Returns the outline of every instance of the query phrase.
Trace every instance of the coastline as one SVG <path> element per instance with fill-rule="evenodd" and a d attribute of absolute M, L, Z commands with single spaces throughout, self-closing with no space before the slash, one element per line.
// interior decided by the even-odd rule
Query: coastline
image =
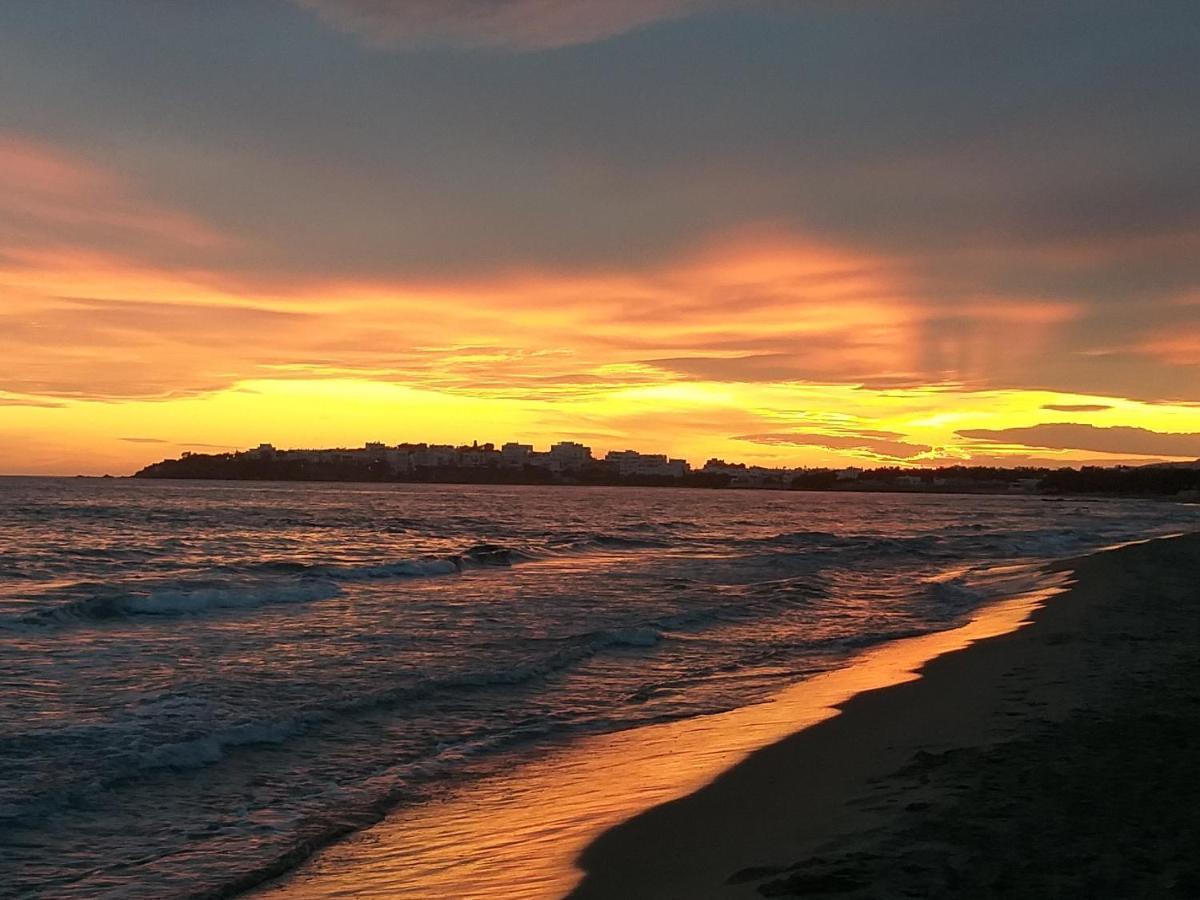
<path fill-rule="evenodd" d="M 767 702 L 720 713 L 585 738 L 540 758 L 519 763 L 509 772 L 468 785 L 442 801 L 396 810 L 380 823 L 317 852 L 314 857 L 282 877 L 251 890 L 251 896 L 279 900 L 364 896 L 399 898 L 457 897 L 544 900 L 566 896 L 631 897 L 709 896 L 690 883 L 677 894 L 669 867 L 664 879 L 649 875 L 637 861 L 617 860 L 615 869 L 593 870 L 595 847 L 611 847 L 611 837 L 707 792 L 712 786 L 822 722 L 840 719 L 839 711 L 859 697 L 886 694 L 885 688 L 917 680 L 928 661 L 1022 627 L 1046 597 L 1062 592 L 1067 573 L 1049 573 L 1039 589 L 982 607 L 961 627 L 890 642 L 867 650 L 846 665 L 795 684 Z M 728 875 L 746 864 L 735 854 L 719 863 L 718 887 Z M 576 864 L 582 852 L 588 878 Z M 682 867 L 696 869 L 687 858 L 679 857 Z"/>
<path fill-rule="evenodd" d="M 1193 748 L 1200 735 L 1200 596 L 1200 534 L 1136 543 L 1051 566 L 1074 574 L 1071 588 L 1035 612 L 1031 625 L 978 643 L 967 652 L 943 654 L 922 666 L 919 679 L 859 694 L 839 706 L 840 714 L 757 751 L 696 792 L 646 811 L 597 837 L 579 857 L 586 876 L 569 896 L 573 900 L 827 896 L 995 896 L 1015 891 L 1038 896 L 1195 896 L 1200 890 L 1200 870 L 1191 853 L 1200 835 Z"/>

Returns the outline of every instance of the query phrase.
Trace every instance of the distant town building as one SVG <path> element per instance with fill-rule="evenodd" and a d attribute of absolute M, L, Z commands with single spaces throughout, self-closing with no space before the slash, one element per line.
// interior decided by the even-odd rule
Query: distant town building
<path fill-rule="evenodd" d="M 705 464 L 701 470 L 704 474 L 715 475 L 724 475 L 732 478 L 745 473 L 747 466 L 742 463 L 728 463 L 722 459 L 714 458 L 710 458 Z"/>
<path fill-rule="evenodd" d="M 547 451 L 532 451 L 525 457 L 525 463 L 536 468 L 540 468 L 555 472 L 561 471 L 561 465 L 560 461 L 556 459 Z"/>
<path fill-rule="evenodd" d="M 447 445 L 423 445 L 411 452 L 411 462 L 414 467 L 421 468 L 431 468 L 452 467 L 458 465 L 458 452 L 454 447 Z"/>
<path fill-rule="evenodd" d="M 552 445 L 549 452 L 550 460 L 557 465 L 558 471 L 574 471 L 582 468 L 588 463 L 592 461 L 591 449 L 579 443 L 571 441 L 562 441 Z"/>
<path fill-rule="evenodd" d="M 432 469 L 541 468 L 553 475 L 578 475 L 596 462 L 589 447 L 574 441 L 559 441 L 545 451 L 538 451 L 530 444 L 507 442 L 498 449 L 491 443 L 474 442 L 460 446 L 420 443 L 389 445 L 379 441 L 371 441 L 356 449 L 302 450 L 277 450 L 268 443 L 241 454 L 249 458 L 288 461 L 315 467 L 321 466 L 377 468 L 382 464 L 392 475 L 421 477 L 419 472 Z M 651 478 L 681 480 L 692 472 L 687 460 L 656 453 L 646 453 L 628 449 L 609 451 L 604 458 L 606 469 L 596 469 L 596 475 L 610 474 L 620 478 Z M 731 487 L 787 487 L 794 473 L 787 469 L 774 469 L 709 459 L 701 471 L 705 474 L 726 476 Z M 860 468 L 843 471 L 860 474 Z"/>
<path fill-rule="evenodd" d="M 459 465 L 469 468 L 479 468 L 498 465 L 500 461 L 500 454 L 495 449 L 493 444 L 487 443 L 481 445 L 476 441 L 469 447 L 460 448 L 458 453 L 459 459 Z"/>
<path fill-rule="evenodd" d="M 528 462 L 533 450 L 533 445 L 509 442 L 503 445 L 500 451 L 501 463 L 506 466 L 515 467 L 522 467 Z"/>
<path fill-rule="evenodd" d="M 620 476 L 646 476 L 683 478 L 690 470 L 690 465 L 683 459 L 669 459 L 665 454 L 645 454 L 632 450 L 610 451 L 605 457 L 605 461 L 615 465 Z"/>

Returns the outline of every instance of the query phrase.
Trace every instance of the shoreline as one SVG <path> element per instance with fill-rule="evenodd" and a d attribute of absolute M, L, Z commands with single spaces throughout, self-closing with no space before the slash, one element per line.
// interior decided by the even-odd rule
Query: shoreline
<path fill-rule="evenodd" d="M 844 666 L 796 683 L 769 701 L 720 713 L 591 737 L 522 764 L 506 776 L 484 778 L 441 801 L 393 811 L 381 822 L 322 849 L 280 878 L 250 888 L 246 895 L 273 900 L 305 900 L 353 895 L 399 898 L 456 897 L 546 900 L 575 892 L 580 896 L 640 896 L 623 883 L 615 892 L 593 894 L 597 883 L 577 867 L 577 857 L 644 816 L 687 799 L 763 752 L 839 715 L 853 700 L 917 680 L 928 661 L 1023 627 L 1047 597 L 1061 592 L 1065 574 L 1046 572 L 1046 581 L 1036 590 L 985 605 L 957 628 L 902 639 L 870 648 Z M 660 882 L 640 897 L 673 897 Z"/>
<path fill-rule="evenodd" d="M 944 497 L 948 496 L 1028 498 L 1051 502 L 1114 501 L 1131 500 L 1162 503 L 1196 504 L 1200 498 L 1187 494 L 1140 492 L 1050 492 L 952 488 L 875 487 L 865 488 L 857 487 L 801 488 L 768 486 L 718 486 L 698 484 L 549 481 L 544 482 L 530 481 L 380 480 L 357 480 L 305 478 L 231 478 L 139 476 L 132 473 L 126 475 L 92 474 L 48 475 L 0 474 L 0 479 L 53 479 L 57 480 L 189 484 L 248 485 L 281 484 L 377 487 L 405 485 L 432 487 L 510 488 L 515 487 L 558 488 L 607 488 L 656 491 L 667 490 L 726 491 L 740 493 L 760 491 L 775 494 L 811 494 L 894 495 Z"/>
<path fill-rule="evenodd" d="M 1037 896 L 1195 896 L 1200 887 L 1200 870 L 1189 855 L 1200 833 L 1190 747 L 1200 734 L 1199 648 L 1200 644 L 1200 534 L 1189 534 L 1132 544 L 1051 565 L 1050 570 L 1073 572 L 1072 587 L 1035 611 L 1029 625 L 977 643 L 967 652 L 944 653 L 921 666 L 919 679 L 861 693 L 839 705 L 839 714 L 753 753 L 698 791 L 641 813 L 600 835 L 578 858 L 586 876 L 569 895 L 570 900 L 781 897 L 990 896 L 1016 891 Z M 1154 815 L 1172 823 L 1170 836 L 1154 828 Z"/>

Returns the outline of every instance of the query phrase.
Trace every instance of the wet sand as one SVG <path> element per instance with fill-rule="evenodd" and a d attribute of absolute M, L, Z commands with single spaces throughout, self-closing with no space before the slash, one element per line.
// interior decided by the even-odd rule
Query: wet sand
<path fill-rule="evenodd" d="M 252 892 L 265 900 L 330 900 L 347 897 L 376 897 L 391 900 L 559 900 L 576 886 L 584 874 L 574 865 L 583 850 L 601 834 L 646 810 L 700 789 L 756 751 L 837 714 L 838 707 L 857 694 L 915 679 L 921 666 L 932 658 L 1020 627 L 1046 597 L 1061 591 L 1066 574 L 1049 578 L 1035 591 L 981 608 L 962 627 L 881 644 L 860 654 L 846 666 L 807 678 L 763 703 L 714 714 L 580 739 L 451 792 L 443 799 L 396 810 L 380 823 L 320 851 L 300 868 Z M 643 873 L 637 876 L 646 896 L 675 888 Z M 620 878 L 615 894 L 625 896 Z"/>
<path fill-rule="evenodd" d="M 1075 573 L 1076 584 L 1035 613 L 1033 624 L 929 661 L 918 679 L 861 694 L 840 705 L 841 713 L 749 755 L 701 789 L 636 816 L 597 837 L 578 858 L 586 875 L 569 896 L 574 900 L 785 897 L 1173 897 L 1200 897 L 1200 669 L 1200 534 L 1127 546 L 1061 565 Z"/>

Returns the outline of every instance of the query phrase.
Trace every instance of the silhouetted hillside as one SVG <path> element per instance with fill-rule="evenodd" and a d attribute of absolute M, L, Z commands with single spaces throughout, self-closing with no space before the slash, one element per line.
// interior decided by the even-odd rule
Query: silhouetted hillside
<path fill-rule="evenodd" d="M 251 451 L 242 453 L 192 454 L 151 464 L 133 477 L 146 478 L 287 481 L 450 483 L 479 484 L 577 484 L 720 488 L 753 487 L 815 491 L 967 493 L 1024 493 L 1062 495 L 1114 495 L 1200 499 L 1200 465 L 1174 465 L 1106 468 L 1091 466 L 1075 469 L 1014 468 L 955 466 L 924 469 L 886 467 L 864 470 L 803 469 L 797 470 L 768 470 L 768 476 L 756 482 L 739 482 L 735 467 L 721 462 L 719 471 L 706 469 L 686 471 L 683 475 L 622 474 L 616 464 L 605 460 L 588 460 L 566 472 L 535 465 L 409 465 L 401 469 L 384 458 L 356 451 L 307 452 L 303 457 L 285 452 L 270 454 Z"/>

